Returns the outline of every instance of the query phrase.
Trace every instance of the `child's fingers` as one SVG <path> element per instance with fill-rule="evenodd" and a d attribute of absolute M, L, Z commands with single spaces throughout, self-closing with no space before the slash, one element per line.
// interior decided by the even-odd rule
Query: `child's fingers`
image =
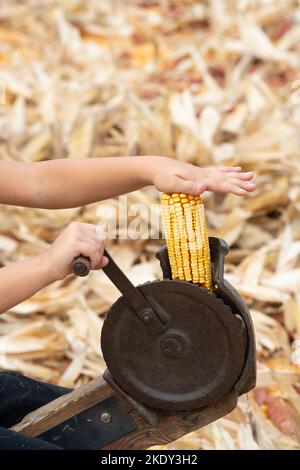
<path fill-rule="evenodd" d="M 106 241 L 107 237 L 107 235 L 103 236 L 103 238 L 99 237 L 99 235 L 95 232 L 84 231 L 81 233 L 79 233 L 77 238 L 79 241 L 84 238 L 86 242 L 87 241 L 90 240 L 100 245 L 104 245 Z"/>
<path fill-rule="evenodd" d="M 241 180 L 247 181 L 253 179 L 254 175 L 253 172 L 243 172 L 237 173 L 231 172 L 227 172 L 225 173 L 227 174 L 222 177 L 231 178 L 235 178 Z"/>
<path fill-rule="evenodd" d="M 95 224 L 83 222 L 78 222 L 79 227 L 85 229 L 83 228 L 90 230 L 96 231 L 97 225 Z"/>
<path fill-rule="evenodd" d="M 235 166 L 237 167 L 230 166 L 218 167 L 220 166 L 217 166 L 213 167 L 208 167 L 203 169 L 206 170 L 214 172 L 221 172 L 223 173 L 234 172 L 235 174 L 241 172 L 242 168 L 241 166 Z"/>
<path fill-rule="evenodd" d="M 76 246 L 77 256 L 81 255 L 90 259 L 91 264 L 91 268 L 92 270 L 97 269 L 97 267 L 100 263 L 103 255 L 103 251 L 99 250 L 97 245 L 98 244 L 89 242 L 81 241 L 82 242 L 78 242 Z"/>
<path fill-rule="evenodd" d="M 81 233 L 86 233 L 98 235 L 96 236 L 101 239 L 105 239 L 106 237 L 106 235 L 104 231 L 98 226 L 94 224 L 84 223 L 80 223 L 79 225 L 79 229 Z"/>
<path fill-rule="evenodd" d="M 225 178 L 222 179 L 218 178 L 207 178 L 201 181 L 193 181 L 176 177 L 172 182 L 172 187 L 170 192 L 180 192 L 189 194 L 194 195 L 201 195 L 205 191 L 221 192 L 228 193 L 232 193 L 239 196 L 244 195 L 248 192 L 254 191 L 256 187 L 255 184 L 247 182 L 242 180 L 230 178 L 229 179 Z"/>
<path fill-rule="evenodd" d="M 95 224 L 80 222 L 72 222 L 71 226 L 75 229 L 74 230 L 80 233 L 95 233 L 95 235 L 98 231 L 98 226 Z"/>
<path fill-rule="evenodd" d="M 246 190 L 242 188 L 238 185 L 226 180 L 222 180 L 210 179 L 206 181 L 207 186 L 207 190 L 215 192 L 233 193 L 233 194 L 241 196 L 241 195 L 245 195 L 247 192 Z"/>
<path fill-rule="evenodd" d="M 101 268 L 105 267 L 109 263 L 109 259 L 105 256 L 103 256 L 101 260 L 100 267 Z"/>
<path fill-rule="evenodd" d="M 225 182 L 223 183 L 222 183 L 214 190 L 212 191 L 218 192 L 231 193 L 240 196 L 247 194 L 247 191 L 244 189 L 238 186 L 231 183 Z"/>
<path fill-rule="evenodd" d="M 255 190 L 256 188 L 256 187 L 255 183 L 247 181 L 240 180 L 235 178 L 232 178 L 228 180 L 229 182 L 234 184 L 246 190 L 247 191 L 251 192 Z"/>
<path fill-rule="evenodd" d="M 228 167 L 224 166 L 226 167 L 217 167 L 213 169 L 219 170 L 226 173 L 227 172 L 235 172 L 237 173 L 241 171 L 242 169 L 242 167 L 240 166 L 233 167 L 229 166 Z"/>
<path fill-rule="evenodd" d="M 85 251 L 80 253 L 81 255 L 86 256 L 91 260 L 91 270 L 101 269 L 102 265 L 105 266 L 108 261 L 106 257 L 103 262 L 104 243 L 106 238 L 106 234 L 100 230 L 99 231 L 97 226 L 93 224 L 83 223 L 75 223 L 76 236 L 77 240 L 77 248 L 82 247 Z"/>
<path fill-rule="evenodd" d="M 105 267 L 109 263 L 109 259 L 105 256 L 103 256 L 95 268 L 97 270 L 99 270 Z"/>
<path fill-rule="evenodd" d="M 78 233 L 78 238 L 80 241 L 81 237 L 89 238 L 94 241 L 101 244 L 105 243 L 107 239 L 107 234 L 97 226 L 92 224 L 86 224 L 86 226 L 82 226 Z"/>
<path fill-rule="evenodd" d="M 91 249 L 92 251 L 93 249 L 94 262 L 93 269 L 99 269 L 102 267 L 102 263 L 104 248 L 104 242 L 96 236 L 94 234 L 90 235 L 82 234 L 80 242 L 82 242 L 90 245 Z M 108 263 L 108 260 L 105 256 L 105 258 Z M 108 264 L 104 262 L 104 265 Z"/>
<path fill-rule="evenodd" d="M 84 234 L 82 235 L 81 236 L 79 240 L 78 238 L 78 242 L 82 242 L 90 244 L 96 252 L 102 252 L 103 254 L 104 248 L 104 242 L 96 238 L 93 238 L 93 236 L 88 236 Z"/>
<path fill-rule="evenodd" d="M 248 180 L 253 179 L 255 173 L 251 172 L 236 172 L 231 168 L 232 171 L 223 171 L 218 168 L 210 168 L 207 177 L 212 177 L 219 178 L 217 177 L 224 178 L 235 178 L 243 180 Z"/>

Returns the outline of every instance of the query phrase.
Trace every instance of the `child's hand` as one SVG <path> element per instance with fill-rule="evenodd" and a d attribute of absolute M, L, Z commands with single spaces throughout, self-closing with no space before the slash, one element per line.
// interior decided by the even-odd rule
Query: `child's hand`
<path fill-rule="evenodd" d="M 253 172 L 241 172 L 241 167 L 220 167 L 202 168 L 186 163 L 177 161 L 170 158 L 162 157 L 157 157 L 150 160 L 152 178 L 152 182 L 159 191 L 167 193 L 177 192 L 195 195 L 199 195 L 205 191 L 232 193 L 236 195 L 242 196 L 255 190 L 256 186 L 252 181 L 254 177 Z"/>
<path fill-rule="evenodd" d="M 82 255 L 89 258 L 91 261 L 91 266 L 93 270 L 100 269 L 108 264 L 108 259 L 103 255 L 105 240 L 104 234 L 100 236 L 96 231 L 96 225 L 85 223 L 72 222 L 59 236 L 44 254 L 44 258 L 53 274 L 55 279 L 62 279 L 71 273 L 71 266 L 73 261 L 77 256 Z"/>

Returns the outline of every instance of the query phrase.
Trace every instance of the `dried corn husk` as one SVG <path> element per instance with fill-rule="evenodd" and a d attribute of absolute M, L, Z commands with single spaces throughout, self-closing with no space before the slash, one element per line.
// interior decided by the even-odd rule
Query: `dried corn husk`
<path fill-rule="evenodd" d="M 62 157 L 94 157 L 137 154 L 163 154 L 200 165 L 238 165 L 256 172 L 258 190 L 244 200 L 233 196 L 205 195 L 209 233 L 228 240 L 230 250 L 226 265 L 226 277 L 244 297 L 251 310 L 256 332 L 258 359 L 258 385 L 269 390 L 273 398 L 273 413 L 258 404 L 253 393 L 240 399 L 238 408 L 228 416 L 169 445 L 172 449 L 299 449 L 300 439 L 291 422 L 299 424 L 299 364 L 294 363 L 299 357 L 300 319 L 300 167 L 299 140 L 300 122 L 298 77 L 300 51 L 299 2 L 292 0 L 266 2 L 211 0 L 202 1 L 178 0 L 171 2 L 105 0 L 28 2 L 9 1 L 0 5 L 0 83 L 6 86 L 6 104 L 0 104 L 0 159 L 32 161 Z M 102 373 L 105 365 L 101 355 L 99 341 L 104 315 L 119 294 L 102 272 L 85 279 L 70 278 L 52 285 L 2 316 L 0 320 L 0 368 L 15 370 L 39 379 L 70 387 L 78 386 Z M 2 206 L 0 210 L 0 262 L 4 263 L 36 254 L 45 248 L 72 219 L 97 223 L 97 203 L 83 208 L 54 212 Z M 109 250 L 135 284 L 159 277 L 159 267 L 154 255 L 162 240 L 120 240 L 109 243 Z M 129 194 L 128 204 L 141 202 L 148 207 L 158 201 L 158 194 L 149 189 Z M 293 410 L 288 424 L 282 425 L 287 410 Z"/>

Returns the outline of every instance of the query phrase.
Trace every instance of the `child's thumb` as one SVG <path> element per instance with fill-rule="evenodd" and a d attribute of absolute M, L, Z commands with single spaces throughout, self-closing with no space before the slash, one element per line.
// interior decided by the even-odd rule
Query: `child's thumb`
<path fill-rule="evenodd" d="M 175 191 L 173 192 L 179 192 L 196 196 L 201 194 L 206 190 L 206 186 L 204 183 L 193 181 L 187 180 L 177 177 L 174 186 Z"/>
<path fill-rule="evenodd" d="M 103 256 L 101 262 L 101 268 L 105 267 L 109 263 L 109 259 L 105 256 Z"/>

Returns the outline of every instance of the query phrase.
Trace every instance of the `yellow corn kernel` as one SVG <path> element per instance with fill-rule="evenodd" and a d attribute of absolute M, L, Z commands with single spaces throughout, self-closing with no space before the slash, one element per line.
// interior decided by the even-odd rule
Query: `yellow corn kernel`
<path fill-rule="evenodd" d="M 200 196 L 194 196 L 183 194 L 174 193 L 170 195 L 168 194 L 162 194 L 162 213 L 163 223 L 167 245 L 169 258 L 173 279 L 186 280 L 200 285 L 212 291 L 212 280 L 210 254 L 208 237 L 203 202 Z"/>

